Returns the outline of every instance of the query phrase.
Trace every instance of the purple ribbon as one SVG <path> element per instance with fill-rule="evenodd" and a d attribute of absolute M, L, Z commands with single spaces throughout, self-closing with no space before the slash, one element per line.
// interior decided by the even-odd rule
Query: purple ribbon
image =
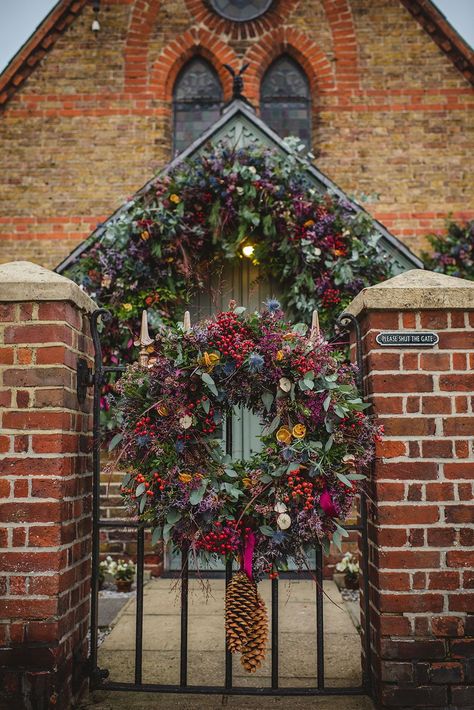
<path fill-rule="evenodd" d="M 253 557 L 255 545 L 255 535 L 253 531 L 251 531 L 245 535 L 244 542 L 242 561 L 242 566 L 244 571 L 251 580 L 253 579 Z"/>
<path fill-rule="evenodd" d="M 337 517 L 338 514 L 335 508 L 331 497 L 326 488 L 321 495 L 319 503 L 321 507 L 327 516 L 332 517 Z"/>

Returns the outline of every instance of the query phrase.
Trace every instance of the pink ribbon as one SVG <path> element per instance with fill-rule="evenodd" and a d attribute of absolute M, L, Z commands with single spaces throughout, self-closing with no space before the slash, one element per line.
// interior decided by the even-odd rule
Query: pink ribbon
<path fill-rule="evenodd" d="M 330 517 L 337 517 L 337 512 L 335 508 L 331 497 L 326 488 L 321 495 L 319 503 L 324 512 Z"/>
<path fill-rule="evenodd" d="M 251 580 L 253 579 L 253 557 L 255 545 L 255 535 L 253 531 L 251 531 L 245 535 L 244 542 L 243 554 L 242 559 L 242 566 L 244 571 Z"/>

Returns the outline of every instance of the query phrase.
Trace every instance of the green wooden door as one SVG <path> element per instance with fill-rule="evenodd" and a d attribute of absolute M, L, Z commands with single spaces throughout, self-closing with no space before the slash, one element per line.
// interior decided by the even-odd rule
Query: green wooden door
<path fill-rule="evenodd" d="M 246 307 L 249 311 L 260 310 L 267 298 L 277 296 L 274 284 L 260 278 L 259 269 L 248 259 L 242 259 L 235 265 L 225 267 L 219 275 L 215 276 L 190 305 L 191 323 L 213 315 L 228 308 L 229 301 L 235 300 L 238 305 Z M 261 427 L 257 416 L 242 408 L 235 408 L 233 413 L 232 440 L 232 454 L 235 459 L 246 458 L 259 450 L 260 444 L 258 437 Z M 180 568 L 180 557 L 170 553 L 165 561 L 166 569 L 175 570 Z M 217 564 L 210 566 L 199 565 L 200 569 L 223 569 L 223 565 Z M 190 559 L 190 567 L 195 565 Z"/>

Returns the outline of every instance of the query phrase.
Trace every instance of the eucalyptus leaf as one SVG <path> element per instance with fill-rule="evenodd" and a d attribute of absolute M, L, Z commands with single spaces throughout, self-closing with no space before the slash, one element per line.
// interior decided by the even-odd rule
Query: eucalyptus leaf
<path fill-rule="evenodd" d="M 144 493 L 146 489 L 145 483 L 140 483 L 137 487 L 135 491 L 135 495 L 138 497 Z"/>
<path fill-rule="evenodd" d="M 272 537 L 275 531 L 269 526 L 265 525 L 263 525 L 259 527 L 260 532 L 264 535 L 268 537 Z"/>
<path fill-rule="evenodd" d="M 263 403 L 267 412 L 271 409 L 274 400 L 274 396 L 271 392 L 267 391 L 264 391 L 261 397 Z"/>
<path fill-rule="evenodd" d="M 171 508 L 168 512 L 167 517 L 167 523 L 171 525 L 173 525 L 181 519 L 181 512 L 175 508 Z"/>
<path fill-rule="evenodd" d="M 207 397 L 206 399 L 201 399 L 200 405 L 206 414 L 208 414 L 210 410 L 210 401 Z"/>
<path fill-rule="evenodd" d="M 153 546 L 157 544 L 159 540 L 161 540 L 163 532 L 162 526 L 158 526 L 154 528 L 152 535 L 151 545 Z"/>
<path fill-rule="evenodd" d="M 207 480 L 206 483 L 201 485 L 199 488 L 192 491 L 189 498 L 190 505 L 195 505 L 199 504 L 202 500 L 204 496 L 207 486 Z"/>
<path fill-rule="evenodd" d="M 140 503 L 139 508 L 140 513 L 143 513 L 146 503 L 147 497 L 144 493 L 140 499 Z"/>
<path fill-rule="evenodd" d="M 170 538 L 171 528 L 172 530 L 172 524 L 168 523 L 166 523 L 163 528 L 163 541 L 168 542 Z"/>
<path fill-rule="evenodd" d="M 326 411 L 328 411 L 331 401 L 331 396 L 332 395 L 328 394 L 323 403 L 323 409 Z"/>
<path fill-rule="evenodd" d="M 339 472 L 336 472 L 336 474 L 340 481 L 341 481 L 346 485 L 351 488 L 352 486 L 351 481 L 343 474 Z"/>
<path fill-rule="evenodd" d="M 109 452 L 115 449 L 117 445 L 121 442 L 123 438 L 123 434 L 122 433 L 118 433 L 113 436 L 113 437 L 109 443 L 109 444 L 108 448 Z"/>
<path fill-rule="evenodd" d="M 262 434 L 264 436 L 268 435 L 274 432 L 277 428 L 280 422 L 280 415 L 277 415 L 268 426 L 263 429 Z"/>
<path fill-rule="evenodd" d="M 328 439 L 324 447 L 325 452 L 328 452 L 332 447 L 334 439 L 334 437 L 332 434 Z"/>
<path fill-rule="evenodd" d="M 202 373 L 201 378 L 211 392 L 216 396 L 218 396 L 218 392 L 217 388 L 213 379 L 210 375 L 209 373 Z"/>
<path fill-rule="evenodd" d="M 238 476 L 238 475 L 235 470 L 229 468 L 225 468 L 225 473 L 228 477 L 233 478 L 237 478 Z"/>

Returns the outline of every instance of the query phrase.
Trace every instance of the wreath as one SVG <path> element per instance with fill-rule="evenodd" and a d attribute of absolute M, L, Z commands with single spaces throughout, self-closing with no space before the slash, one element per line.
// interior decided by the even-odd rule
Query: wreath
<path fill-rule="evenodd" d="M 381 434 L 364 412 L 367 405 L 359 398 L 354 380 L 354 369 L 321 337 L 316 326 L 308 333 L 306 325 L 288 323 L 277 301 L 269 300 L 265 310 L 246 315 L 245 309 L 231 304 L 230 309 L 203 323 L 161 327 L 153 342 L 149 337 L 147 355 L 138 363 L 129 366 L 118 384 L 122 420 L 120 464 L 127 469 L 121 490 L 129 512 L 153 528 L 152 543 L 162 539 L 187 554 L 240 560 L 240 570 L 228 586 L 226 602 L 227 643 L 230 650 L 241 652 L 244 667 L 254 671 L 263 659 L 266 635 L 266 611 L 255 584 L 266 574 L 274 575 L 293 559 L 299 568 L 306 566 L 305 548 L 319 541 L 328 551 L 330 538 L 339 546 L 346 532 L 339 523 L 348 513 L 373 452 L 373 442 Z M 222 448 L 222 424 L 235 407 L 245 407 L 259 416 L 262 424 L 261 451 L 247 460 L 234 461 Z"/>

